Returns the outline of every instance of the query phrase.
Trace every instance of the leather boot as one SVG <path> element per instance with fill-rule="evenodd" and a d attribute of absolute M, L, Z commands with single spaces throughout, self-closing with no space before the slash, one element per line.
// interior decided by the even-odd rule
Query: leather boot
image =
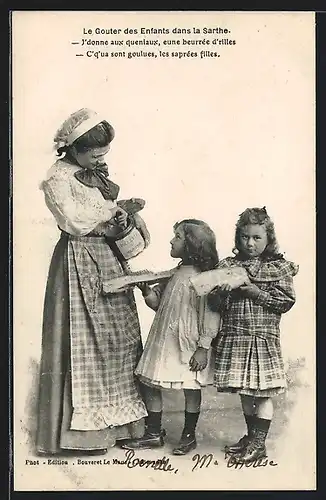
<path fill-rule="evenodd" d="M 267 434 L 267 432 L 263 430 L 259 429 L 253 429 L 253 437 L 243 452 L 236 456 L 239 462 L 250 463 L 267 457 L 265 442 Z"/>
<path fill-rule="evenodd" d="M 243 452 L 250 441 L 250 439 L 248 435 L 244 435 L 238 442 L 230 445 L 226 445 L 224 449 L 225 453 L 230 454 L 236 454 L 241 453 Z"/>
<path fill-rule="evenodd" d="M 196 448 L 197 444 L 196 439 L 194 434 L 183 434 L 176 448 L 174 448 L 172 452 L 174 456 L 175 455 L 185 455 L 191 451 Z"/>
<path fill-rule="evenodd" d="M 126 442 L 121 445 L 122 449 L 132 450 L 139 449 L 147 449 L 163 447 L 164 445 L 164 441 L 165 431 L 161 430 L 160 434 L 152 433 L 146 431 L 143 437 L 137 439 L 133 439 Z"/>

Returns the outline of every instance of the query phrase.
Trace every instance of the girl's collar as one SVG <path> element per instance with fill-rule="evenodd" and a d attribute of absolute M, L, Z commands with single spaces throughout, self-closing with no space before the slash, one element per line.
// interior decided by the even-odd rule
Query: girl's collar
<path fill-rule="evenodd" d="M 288 276 L 295 276 L 298 272 L 298 266 L 292 262 L 282 258 L 271 260 L 265 260 L 258 256 L 254 258 L 246 260 L 237 259 L 236 255 L 236 260 L 245 268 L 251 278 L 258 282 L 273 282 L 278 281 Z"/>
<path fill-rule="evenodd" d="M 190 263 L 187 263 L 182 260 L 178 263 L 177 268 L 188 266 L 189 268 L 189 266 L 193 267 L 194 266 Z"/>
<path fill-rule="evenodd" d="M 182 266 L 182 268 L 186 267 L 191 268 L 195 268 L 194 264 L 190 262 L 185 262 L 181 260 L 178 264 L 177 267 L 177 269 L 180 269 Z"/>
<path fill-rule="evenodd" d="M 252 257 L 250 258 L 246 257 L 239 252 L 235 255 L 235 259 L 240 261 L 243 262 L 251 262 L 262 261 L 261 256 Z"/>

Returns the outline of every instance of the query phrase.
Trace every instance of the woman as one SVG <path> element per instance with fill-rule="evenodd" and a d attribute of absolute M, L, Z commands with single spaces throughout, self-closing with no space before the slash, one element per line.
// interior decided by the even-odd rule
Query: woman
<path fill-rule="evenodd" d="M 139 321 L 134 297 L 131 291 L 105 296 L 101 293 L 101 281 L 122 275 L 123 268 L 113 246 L 109 246 L 107 237 L 117 235 L 133 216 L 117 206 L 118 186 L 109 180 L 104 157 L 109 151 L 114 132 L 112 126 L 91 110 L 81 109 L 70 116 L 57 132 L 55 139 L 56 148 L 59 158 L 51 168 L 46 179 L 42 184 L 46 204 L 55 218 L 62 235 L 55 248 L 50 267 L 45 297 L 43 326 L 37 440 L 36 446 L 38 454 L 54 454 L 66 451 L 94 453 L 105 453 L 107 448 L 114 445 L 117 440 L 141 436 L 143 432 L 143 419 L 147 414 L 145 406 L 140 396 L 134 372 L 142 350 Z M 148 241 L 145 225 L 137 213 L 133 220 L 140 223 L 145 247 Z"/>

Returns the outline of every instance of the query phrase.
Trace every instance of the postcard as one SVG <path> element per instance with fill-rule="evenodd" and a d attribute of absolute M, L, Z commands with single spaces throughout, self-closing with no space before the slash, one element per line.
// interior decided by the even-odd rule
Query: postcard
<path fill-rule="evenodd" d="M 315 305 L 315 14 L 311 12 L 195 11 L 130 12 L 91 11 L 12 11 L 12 19 L 13 269 L 14 491 L 229 490 L 312 490 L 316 489 Z M 235 266 L 245 277 L 236 285 L 216 279 L 221 268 L 231 275 Z M 124 282 L 124 287 L 103 292 L 103 283 Z"/>

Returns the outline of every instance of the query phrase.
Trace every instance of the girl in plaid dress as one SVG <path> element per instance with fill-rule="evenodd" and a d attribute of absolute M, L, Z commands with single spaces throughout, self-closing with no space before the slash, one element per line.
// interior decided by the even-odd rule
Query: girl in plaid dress
<path fill-rule="evenodd" d="M 131 217 L 140 219 L 117 206 L 119 187 L 110 180 L 104 158 L 108 152 L 115 132 L 110 124 L 96 113 L 87 109 L 81 109 L 70 116 L 63 124 L 55 136 L 55 148 L 59 157 L 49 171 L 46 179 L 42 184 L 46 204 L 53 215 L 61 232 L 61 236 L 52 257 L 46 289 L 43 320 L 41 368 L 39 391 L 38 421 L 36 445 L 38 454 L 55 454 L 64 452 L 103 453 L 118 440 L 142 435 L 146 408 L 140 394 L 134 371 L 142 350 L 139 321 L 133 291 L 103 296 L 101 288 L 102 280 L 123 275 L 124 271 L 113 249 L 107 243 L 106 238 L 118 234 Z M 144 232 L 143 237 L 147 246 L 149 236 Z"/>
<path fill-rule="evenodd" d="M 184 427 L 179 444 L 172 452 L 176 455 L 184 455 L 196 447 L 195 429 L 200 414 L 201 396 L 201 387 L 213 383 L 214 363 L 211 347 L 211 341 L 217 335 L 220 315 L 207 307 L 207 298 L 198 298 L 190 282 L 190 278 L 201 272 L 214 268 L 218 260 L 214 233 L 206 223 L 193 219 L 178 222 L 174 227 L 175 235 L 171 242 L 171 256 L 182 259 L 172 278 L 166 283 L 158 285 L 152 288 L 147 285 L 140 286 L 147 305 L 157 311 L 141 358 L 135 372 L 143 383 L 148 416 L 146 421 L 147 429 L 144 437 L 128 442 L 122 446 L 126 449 L 143 449 L 163 446 L 164 432 L 161 427 L 162 409 L 162 388 L 183 390 L 185 397 L 185 418 Z"/>
<path fill-rule="evenodd" d="M 236 392 L 240 394 L 243 412 L 247 427 L 247 433 L 236 443 L 226 447 L 226 452 L 247 463 L 267 456 L 265 442 L 273 415 L 272 397 L 283 392 L 286 387 L 286 382 L 280 344 L 280 332 L 279 327 L 281 315 L 291 309 L 295 302 L 295 294 L 293 286 L 293 277 L 298 273 L 298 266 L 284 259 L 279 252 L 273 223 L 264 208 L 248 208 L 240 216 L 236 226 L 235 241 L 236 256 L 227 258 L 220 263 L 220 267 L 243 266 L 246 270 L 249 278 L 248 283 L 236 290 L 231 291 L 227 285 L 216 289 L 210 297 L 210 301 L 217 303 L 221 314 L 222 326 L 216 342 L 216 355 L 214 384 L 219 391 Z"/>

